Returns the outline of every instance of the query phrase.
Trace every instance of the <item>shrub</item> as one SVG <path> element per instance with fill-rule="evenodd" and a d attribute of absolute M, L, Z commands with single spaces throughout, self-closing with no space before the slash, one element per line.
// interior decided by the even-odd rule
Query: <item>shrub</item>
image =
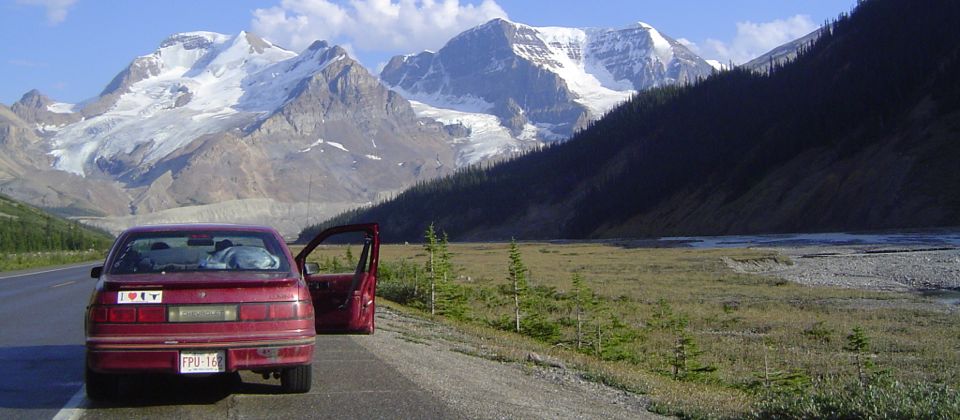
<path fill-rule="evenodd" d="M 960 418 L 960 392 L 942 384 L 920 383 L 903 383 L 896 381 L 876 381 L 866 386 L 862 386 L 857 382 L 849 382 L 840 386 L 834 383 L 817 382 L 805 392 L 769 393 L 756 405 L 751 413 L 752 418 L 773 419 L 799 419 L 814 418 L 857 419 L 861 418 L 880 419 L 922 418 L 927 419 L 947 419 Z"/>

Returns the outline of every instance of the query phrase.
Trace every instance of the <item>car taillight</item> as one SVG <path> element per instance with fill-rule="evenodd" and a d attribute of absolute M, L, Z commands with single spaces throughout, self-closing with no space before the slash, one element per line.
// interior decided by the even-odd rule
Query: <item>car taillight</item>
<path fill-rule="evenodd" d="M 302 318 L 308 318 L 314 316 L 314 309 L 312 303 L 300 301 L 298 307 L 298 316 Z"/>
<path fill-rule="evenodd" d="M 311 304 L 307 302 L 279 302 L 267 304 L 262 303 L 250 304 L 244 304 L 240 306 L 239 313 L 241 321 L 255 321 L 278 320 L 283 320 L 309 317 L 313 315 L 313 309 Z"/>
<path fill-rule="evenodd" d="M 290 319 L 296 317 L 296 303 L 275 303 L 270 305 L 270 315 L 271 319 Z"/>
<path fill-rule="evenodd" d="M 137 322 L 146 323 L 157 323 L 166 321 L 166 309 L 160 305 L 154 306 L 143 306 L 137 308 Z"/>
<path fill-rule="evenodd" d="M 108 321 L 108 308 L 101 306 L 98 306 L 91 308 L 91 318 L 93 322 L 102 323 Z"/>
<path fill-rule="evenodd" d="M 108 309 L 108 322 L 115 323 L 131 323 L 136 321 L 136 307 L 123 307 L 115 306 Z"/>
<path fill-rule="evenodd" d="M 159 305 L 103 305 L 90 308 L 90 321 L 97 323 L 157 323 L 168 322 L 168 310 L 185 309 L 182 307 Z M 239 305 L 239 318 L 235 316 L 228 320 L 253 321 L 284 320 L 313 317 L 313 308 L 310 302 L 277 302 L 275 303 L 252 303 Z M 203 310 L 206 305 L 200 305 L 189 309 Z M 175 315 L 170 315 L 169 322 L 178 322 L 172 317 Z M 179 322 L 196 322 L 196 320 L 192 321 L 179 319 Z"/>
<path fill-rule="evenodd" d="M 113 305 L 111 306 L 96 306 L 92 307 L 90 312 L 91 321 L 97 323 L 132 323 L 136 322 L 145 323 L 158 323 L 166 321 L 166 308 L 162 305 L 137 306 L 131 305 Z"/>
<path fill-rule="evenodd" d="M 256 321 L 267 320 L 269 304 L 246 304 L 240 306 L 239 312 L 240 320 L 243 321 Z"/>

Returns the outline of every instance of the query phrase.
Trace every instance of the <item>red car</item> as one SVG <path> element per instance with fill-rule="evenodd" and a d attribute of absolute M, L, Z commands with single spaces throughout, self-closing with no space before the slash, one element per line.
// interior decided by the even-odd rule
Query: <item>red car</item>
<path fill-rule="evenodd" d="M 127 230 L 117 238 L 102 267 L 92 268 L 91 276 L 99 279 L 86 312 L 86 393 L 92 399 L 110 399 L 118 394 L 121 375 L 152 372 L 185 375 L 205 375 L 249 370 L 279 379 L 284 392 L 299 393 L 310 391 L 312 379 L 312 362 L 316 333 L 373 333 L 379 242 L 378 224 L 341 226 L 323 231 L 294 258 L 278 233 L 269 227 L 207 224 L 190 224 L 138 227 Z M 353 273 L 319 274 L 319 264 L 306 262 L 307 257 L 329 237 L 357 236 L 363 247 Z"/>

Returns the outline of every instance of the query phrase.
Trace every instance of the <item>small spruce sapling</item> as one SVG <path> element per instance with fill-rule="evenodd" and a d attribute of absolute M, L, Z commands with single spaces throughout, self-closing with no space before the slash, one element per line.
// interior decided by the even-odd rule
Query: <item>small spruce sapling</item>
<path fill-rule="evenodd" d="M 864 372 L 864 361 L 862 357 L 869 349 L 869 339 L 863 328 L 859 326 L 855 326 L 853 329 L 851 334 L 846 337 L 846 343 L 842 349 L 855 354 L 855 363 L 858 375 L 858 379 L 861 386 L 865 386 L 866 382 Z"/>
<path fill-rule="evenodd" d="M 431 315 L 436 315 L 436 290 L 437 268 L 437 259 L 438 243 L 436 233 L 432 222 L 424 233 L 424 248 L 428 255 L 428 260 L 426 263 L 426 268 L 429 278 L 430 289 L 429 306 Z"/>
<path fill-rule="evenodd" d="M 447 233 L 443 232 L 436 248 L 436 254 L 435 267 L 437 271 L 435 293 L 435 303 L 436 313 L 446 316 L 458 319 L 466 319 L 468 310 L 467 299 L 461 287 L 454 283 L 455 273 L 452 258 L 452 254 L 449 250 L 449 239 Z"/>
<path fill-rule="evenodd" d="M 508 278 L 512 285 L 512 289 L 514 301 L 515 319 L 515 332 L 521 333 L 522 306 L 526 297 L 527 287 L 527 270 L 522 260 L 518 244 L 515 239 L 511 239 L 509 251 Z"/>
<path fill-rule="evenodd" d="M 572 279 L 574 308 L 576 315 L 576 348 L 581 351 L 584 341 L 584 336 L 583 325 L 586 319 L 588 309 L 593 305 L 593 292 L 586 286 L 583 278 L 579 272 L 574 272 Z"/>
<path fill-rule="evenodd" d="M 702 364 L 698 358 L 704 353 L 699 347 L 691 334 L 687 331 L 688 321 L 687 317 L 682 314 L 677 314 L 673 318 L 671 323 L 675 333 L 674 354 L 670 361 L 674 378 L 680 380 L 689 380 L 699 378 L 718 369 L 714 366 Z"/>

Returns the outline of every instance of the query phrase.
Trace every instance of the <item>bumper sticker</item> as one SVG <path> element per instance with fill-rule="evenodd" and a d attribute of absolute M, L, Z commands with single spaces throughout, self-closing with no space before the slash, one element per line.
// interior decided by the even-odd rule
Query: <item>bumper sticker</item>
<path fill-rule="evenodd" d="M 154 290 L 152 291 L 122 291 L 118 292 L 117 303 L 162 303 L 162 291 L 158 290 Z"/>

